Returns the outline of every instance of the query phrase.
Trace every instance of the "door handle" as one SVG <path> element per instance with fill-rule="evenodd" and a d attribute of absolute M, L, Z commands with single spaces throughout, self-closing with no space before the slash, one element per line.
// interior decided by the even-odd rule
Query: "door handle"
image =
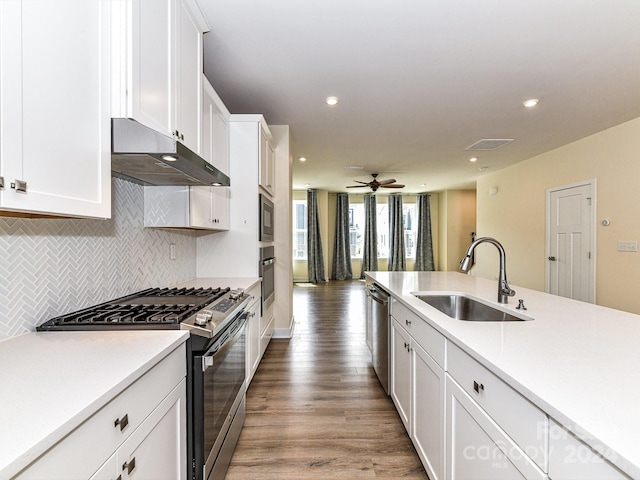
<path fill-rule="evenodd" d="M 548 259 L 550 261 L 556 261 L 556 257 L 554 256 L 549 256 Z"/>

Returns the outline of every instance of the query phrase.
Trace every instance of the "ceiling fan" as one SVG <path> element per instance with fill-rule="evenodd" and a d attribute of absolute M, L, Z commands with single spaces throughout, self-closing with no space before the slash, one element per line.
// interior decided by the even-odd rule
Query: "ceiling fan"
<path fill-rule="evenodd" d="M 357 180 L 353 180 L 362 185 L 355 185 L 347 186 L 346 188 L 370 187 L 373 192 L 377 191 L 379 187 L 386 188 L 404 188 L 405 185 L 395 183 L 396 181 L 395 179 L 377 180 L 378 173 L 372 173 L 373 180 L 369 182 L 364 182 Z"/>

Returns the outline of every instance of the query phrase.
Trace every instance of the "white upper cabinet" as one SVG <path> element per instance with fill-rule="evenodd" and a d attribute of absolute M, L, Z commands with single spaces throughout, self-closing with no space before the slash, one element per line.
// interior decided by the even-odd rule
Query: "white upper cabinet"
<path fill-rule="evenodd" d="M 203 63 L 203 49 L 202 34 L 208 30 L 205 19 L 194 0 L 121 0 L 112 2 L 112 98 L 111 113 L 113 117 L 132 118 L 153 129 L 172 136 L 197 153 L 201 154 L 201 87 Z"/>
<path fill-rule="evenodd" d="M 221 231 L 229 230 L 229 187 L 189 186 L 144 186 L 144 227 L 150 227 L 195 229 Z"/>
<path fill-rule="evenodd" d="M 0 188 L 0 210 L 13 212 L 106 218 L 111 216 L 110 126 L 109 93 L 110 53 L 110 20 L 109 3 L 97 0 L 15 0 L 0 2 L 0 136 L 0 165 L 3 184 Z"/>
<path fill-rule="evenodd" d="M 229 121 L 230 115 L 228 110 L 204 75 L 202 81 L 203 93 L 202 124 L 202 157 L 223 173 L 229 176 Z"/>
<path fill-rule="evenodd" d="M 271 133 L 261 124 L 260 135 L 260 151 L 259 174 L 259 184 L 271 197 L 275 192 L 275 150 L 273 146 Z"/>

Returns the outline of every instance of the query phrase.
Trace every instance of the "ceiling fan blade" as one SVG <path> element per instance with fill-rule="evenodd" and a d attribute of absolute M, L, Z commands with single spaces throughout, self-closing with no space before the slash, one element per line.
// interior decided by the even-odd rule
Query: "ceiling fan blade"
<path fill-rule="evenodd" d="M 346 188 L 361 188 L 370 186 L 366 184 L 365 184 L 363 185 L 356 185 L 346 186 Z"/>
<path fill-rule="evenodd" d="M 377 182 L 381 185 L 385 185 L 393 183 L 397 182 L 396 181 L 395 179 L 387 179 L 385 180 L 380 180 Z"/>
<path fill-rule="evenodd" d="M 370 184 L 368 183 L 370 182 L 365 182 L 357 180 L 352 180 L 355 182 L 360 183 L 366 185 Z"/>
<path fill-rule="evenodd" d="M 381 185 L 382 188 L 404 188 L 405 186 L 406 185 L 398 184 L 391 184 L 389 185 Z"/>

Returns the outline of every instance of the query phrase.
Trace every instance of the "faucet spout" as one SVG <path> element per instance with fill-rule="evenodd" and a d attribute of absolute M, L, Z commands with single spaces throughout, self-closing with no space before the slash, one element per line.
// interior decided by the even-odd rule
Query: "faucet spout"
<path fill-rule="evenodd" d="M 506 254 L 502 245 L 496 240 L 490 237 L 482 237 L 475 240 L 469 247 L 465 255 L 460 262 L 460 270 L 463 272 L 468 272 L 472 265 L 471 259 L 474 251 L 477 246 L 482 243 L 489 243 L 493 245 L 498 249 L 500 258 L 500 266 L 498 282 L 498 302 L 504 304 L 508 303 L 508 297 L 514 296 L 516 292 L 510 288 L 507 281 L 506 272 Z"/>

